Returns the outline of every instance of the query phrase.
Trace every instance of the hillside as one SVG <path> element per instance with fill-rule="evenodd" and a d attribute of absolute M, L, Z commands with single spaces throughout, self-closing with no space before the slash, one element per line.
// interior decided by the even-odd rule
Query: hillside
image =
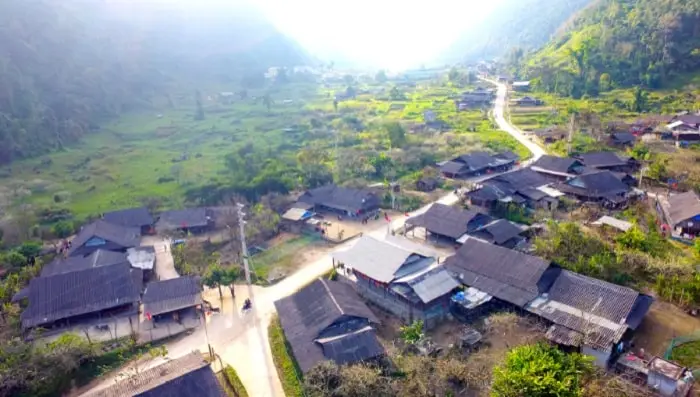
<path fill-rule="evenodd" d="M 545 44 L 557 31 L 568 20 L 578 11 L 589 4 L 593 0 L 503 0 L 499 5 L 498 10 L 491 13 L 476 23 L 468 26 L 455 42 L 445 53 L 443 57 L 445 61 L 466 61 L 470 62 L 504 56 L 515 47 L 527 50 L 537 48 Z"/>
<path fill-rule="evenodd" d="M 560 38 L 554 40 L 527 60 L 521 74 L 534 78 L 541 89 L 580 98 L 583 94 L 594 95 L 613 88 L 640 85 L 652 89 L 664 87 L 677 77 L 700 70 L 700 0 L 604 0 L 582 13 L 571 25 L 569 31 Z"/>
<path fill-rule="evenodd" d="M 128 111 L 152 109 L 155 97 L 168 102 L 176 94 L 193 96 L 198 86 L 216 82 L 241 83 L 242 77 L 261 81 L 263 70 L 270 66 L 301 64 L 305 58 L 298 46 L 282 35 L 257 11 L 242 4 L 234 6 L 206 1 L 188 3 L 174 2 L 101 1 L 88 3 L 77 0 L 11 0 L 0 3 L 0 143 L 0 165 L 61 148 L 97 128 L 101 122 Z"/>

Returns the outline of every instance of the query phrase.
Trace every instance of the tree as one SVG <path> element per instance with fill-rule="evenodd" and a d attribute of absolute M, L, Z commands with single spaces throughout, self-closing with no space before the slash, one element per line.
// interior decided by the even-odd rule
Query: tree
<path fill-rule="evenodd" d="M 385 71 L 383 70 L 379 70 L 381 71 L 378 71 L 375 77 L 375 81 L 379 83 L 385 83 L 388 79 Z"/>
<path fill-rule="evenodd" d="M 535 397 L 580 397 L 583 391 L 582 384 L 584 377 L 592 372 L 592 366 L 589 358 L 577 353 L 567 354 L 554 347 L 544 344 L 518 346 L 511 350 L 507 355 L 504 363 L 494 368 L 491 394 L 495 397 L 518 397 L 522 396 Z"/>
<path fill-rule="evenodd" d="M 454 67 L 452 68 L 451 68 L 448 74 L 448 78 L 450 82 L 455 83 L 459 82 L 459 81 L 461 78 L 461 73 Z"/>
<path fill-rule="evenodd" d="M 221 276 L 220 283 L 229 287 L 232 297 L 235 298 L 235 294 L 234 285 L 235 282 L 240 279 L 241 273 L 240 269 L 237 267 L 229 267 L 223 269 Z"/>
<path fill-rule="evenodd" d="M 406 133 L 404 129 L 399 122 L 392 122 L 385 124 L 385 130 L 387 131 L 391 145 L 392 147 L 399 148 L 403 146 L 406 142 Z"/>
<path fill-rule="evenodd" d="M 648 100 L 649 96 L 648 92 L 644 91 L 640 86 L 635 87 L 633 100 L 631 104 L 631 110 L 637 112 L 644 112 L 648 110 Z"/>
<path fill-rule="evenodd" d="M 401 338 L 405 343 L 410 344 L 414 344 L 418 342 L 424 338 L 424 334 L 423 329 L 424 324 L 422 320 L 412 322 L 414 323 L 408 325 L 400 327 Z"/>
<path fill-rule="evenodd" d="M 338 110 L 338 104 L 339 104 L 337 99 L 334 99 L 333 102 L 334 111 L 337 112 Z"/>
<path fill-rule="evenodd" d="M 268 112 L 272 111 L 271 110 L 271 108 L 274 103 L 269 93 L 267 93 L 263 96 L 262 101 L 263 105 L 266 107 Z"/>
<path fill-rule="evenodd" d="M 350 85 L 354 84 L 355 80 L 353 76 L 349 74 L 347 74 L 343 76 L 343 79 L 346 85 Z"/>
<path fill-rule="evenodd" d="M 225 278 L 225 272 L 223 268 L 217 263 L 211 263 L 207 269 L 202 279 L 203 284 L 211 288 L 218 288 L 220 299 L 223 300 L 223 294 L 221 288 Z"/>
<path fill-rule="evenodd" d="M 599 91 L 601 92 L 605 92 L 609 91 L 612 87 L 612 83 L 610 74 L 606 73 L 602 73 L 600 76 L 599 81 Z"/>
<path fill-rule="evenodd" d="M 204 120 L 205 116 L 203 108 L 201 94 L 199 90 L 196 90 L 195 94 L 196 106 L 196 111 L 194 117 L 194 121 L 199 121 Z"/>
<path fill-rule="evenodd" d="M 74 233 L 74 229 L 72 223 L 68 221 L 60 221 L 52 226 L 52 233 L 58 238 L 64 238 L 68 237 Z"/>
<path fill-rule="evenodd" d="M 405 99 L 404 95 L 399 91 L 398 87 L 394 86 L 390 91 L 390 99 L 393 100 L 400 100 Z"/>

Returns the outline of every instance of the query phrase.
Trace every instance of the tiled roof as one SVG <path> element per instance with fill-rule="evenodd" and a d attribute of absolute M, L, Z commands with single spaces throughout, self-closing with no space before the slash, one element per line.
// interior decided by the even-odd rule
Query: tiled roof
<path fill-rule="evenodd" d="M 43 277 L 59 274 L 88 269 L 93 267 L 106 266 L 123 263 L 129 263 L 125 253 L 103 250 L 97 250 L 85 257 L 77 256 L 78 257 L 58 258 L 49 263 L 42 268 L 41 275 Z"/>
<path fill-rule="evenodd" d="M 598 171 L 600 172 L 588 173 L 576 177 L 561 184 L 557 185 L 557 189 L 563 192 L 591 198 L 599 198 L 614 199 L 619 195 L 630 191 L 631 189 L 628 185 L 624 183 L 610 171 Z"/>
<path fill-rule="evenodd" d="M 82 314 L 90 313 L 135 302 L 140 299 L 140 292 L 132 277 L 132 270 L 127 263 L 98 267 L 67 273 L 59 274 L 48 277 L 38 277 L 30 281 L 29 305 L 21 316 L 23 328 L 31 327 Z"/>
<path fill-rule="evenodd" d="M 505 219 L 499 219 L 477 229 L 473 234 L 475 237 L 484 238 L 488 241 L 496 244 L 501 245 L 511 239 L 519 236 L 524 230 Z"/>
<path fill-rule="evenodd" d="M 614 152 L 606 152 L 594 152 L 581 154 L 576 157 L 586 166 L 597 168 L 604 167 L 623 166 L 627 165 L 627 159 L 623 159 Z"/>
<path fill-rule="evenodd" d="M 156 229 L 161 230 L 176 230 L 181 228 L 200 227 L 208 226 L 209 220 L 206 208 L 192 208 L 188 209 L 166 211 L 161 213 L 156 224 Z"/>
<path fill-rule="evenodd" d="M 460 237 L 467 232 L 469 223 L 479 217 L 482 218 L 483 223 L 488 223 L 491 219 L 487 216 L 474 211 L 466 210 L 438 203 L 435 203 L 424 213 L 406 220 L 406 224 L 419 227 L 423 227 L 432 233 L 456 239 Z"/>
<path fill-rule="evenodd" d="M 380 203 L 380 199 L 372 192 L 368 190 L 347 188 L 334 185 L 327 185 L 319 188 L 312 189 L 304 193 L 298 200 L 302 202 L 317 205 L 322 205 L 351 212 L 363 209 L 370 209 L 378 207 Z"/>
<path fill-rule="evenodd" d="M 200 352 L 196 351 L 182 357 L 170 360 L 165 363 L 134 375 L 111 386 L 93 393 L 88 393 L 85 397 L 125 397 L 129 396 L 154 397 L 226 397 L 226 394 L 217 379 L 208 362 L 205 361 Z"/>
<path fill-rule="evenodd" d="M 459 162 L 451 161 L 447 161 L 440 167 L 440 171 L 444 173 L 453 174 L 457 174 L 463 172 L 463 169 L 467 170 L 465 169 L 468 167 L 464 164 Z"/>
<path fill-rule="evenodd" d="M 536 161 L 532 165 L 533 170 L 540 172 L 560 174 L 572 174 L 575 168 L 582 165 L 580 161 L 570 158 L 559 157 L 547 155 L 543 155 Z"/>
<path fill-rule="evenodd" d="M 694 191 L 690 191 L 682 193 L 668 196 L 665 203 L 662 200 L 662 208 L 666 213 L 668 220 L 672 227 L 686 220 L 693 219 L 700 214 L 700 199 Z"/>
<path fill-rule="evenodd" d="M 385 241 L 381 241 L 369 236 L 363 236 L 348 250 L 332 253 L 334 259 L 359 272 L 373 279 L 381 282 L 388 283 L 392 281 L 401 267 L 408 264 L 416 259 L 423 257 L 420 253 Z"/>
<path fill-rule="evenodd" d="M 154 221 L 148 210 L 144 207 L 137 208 L 132 208 L 103 213 L 103 219 L 107 222 L 117 225 L 127 227 L 139 227 L 152 225 Z"/>
<path fill-rule="evenodd" d="M 474 239 L 467 239 L 455 255 L 446 259 L 445 266 L 464 284 L 476 288 L 500 299 L 522 307 L 537 297 L 543 288 L 548 287 L 544 276 L 550 263 L 543 259 Z"/>
<path fill-rule="evenodd" d="M 460 162 L 464 163 L 468 168 L 469 170 L 474 172 L 483 170 L 488 168 L 496 161 L 493 156 L 486 152 L 479 152 L 477 151 L 462 155 L 452 161 Z"/>
<path fill-rule="evenodd" d="M 117 244 L 125 248 L 130 248 L 138 245 L 140 241 L 140 229 L 133 227 L 125 227 L 110 223 L 103 220 L 99 220 L 82 228 L 82 229 L 72 241 L 72 247 L 69 251 L 69 255 L 95 236 Z"/>
<path fill-rule="evenodd" d="M 378 342 L 373 332 L 366 329 L 370 324 L 379 322 L 376 317 L 349 285 L 322 279 L 317 280 L 288 297 L 278 300 L 275 304 L 285 336 L 292 348 L 294 356 L 302 371 L 306 372 L 322 361 L 330 359 L 340 359 L 342 363 L 355 362 L 372 358 L 383 353 L 377 351 Z"/>
<path fill-rule="evenodd" d="M 143 296 L 144 311 L 152 315 L 156 315 L 202 304 L 201 291 L 198 278 L 191 276 L 185 276 L 176 278 L 148 283 Z"/>

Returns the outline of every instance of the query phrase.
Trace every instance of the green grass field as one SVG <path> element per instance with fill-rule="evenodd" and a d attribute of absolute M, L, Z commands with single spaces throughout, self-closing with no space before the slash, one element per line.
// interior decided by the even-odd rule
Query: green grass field
<path fill-rule="evenodd" d="M 291 83 L 274 89 L 271 95 L 275 102 L 269 112 L 256 95 L 261 96 L 264 92 L 249 93 L 250 98 L 229 104 L 220 103 L 214 94 L 202 94 L 205 120 L 194 121 L 195 99 L 183 97 L 174 103 L 141 113 L 129 113 L 101 126 L 100 130 L 87 135 L 80 142 L 65 149 L 42 157 L 16 163 L 0 169 L 0 206 L 17 209 L 20 204 L 30 204 L 37 208 L 67 208 L 80 220 L 113 209 L 142 204 L 147 199 L 157 199 L 163 209 L 185 206 L 183 193 L 189 189 L 209 184 L 226 183 L 228 172 L 224 158 L 249 143 L 275 157 L 294 160 L 300 148 L 317 146 L 331 152 L 334 142 L 334 130 L 345 136 L 354 136 L 356 141 L 350 148 L 371 151 L 386 150 L 386 134 L 382 126 L 387 120 L 422 124 L 424 111 L 430 109 L 451 126 L 450 135 L 409 134 L 406 150 L 413 147 L 433 150 L 443 156 L 486 147 L 495 150 L 511 149 L 523 156 L 528 156 L 527 150 L 505 133 L 495 130 L 482 111 L 457 112 L 449 96 L 465 90 L 447 85 L 421 87 L 405 91 L 405 100 L 392 101 L 380 95 L 362 94 L 355 99 L 341 102 L 337 112 L 333 108 L 332 93 L 343 90 L 344 86 L 322 87 L 312 83 Z M 355 132 L 348 126 L 347 117 L 354 117 L 364 124 L 364 132 Z"/>

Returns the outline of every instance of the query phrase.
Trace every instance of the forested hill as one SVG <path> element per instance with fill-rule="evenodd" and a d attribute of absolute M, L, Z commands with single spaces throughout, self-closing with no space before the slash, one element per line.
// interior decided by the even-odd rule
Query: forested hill
<path fill-rule="evenodd" d="M 543 45 L 576 13 L 594 0 L 502 0 L 496 10 L 477 22 L 466 27 L 464 31 L 442 57 L 447 61 L 466 61 L 470 62 L 504 56 L 509 51 L 514 48 L 531 49 L 538 48 Z"/>
<path fill-rule="evenodd" d="M 131 110 L 148 110 L 152 99 L 188 90 L 191 96 L 198 85 L 217 81 L 236 86 L 245 78 L 249 81 L 261 79 L 266 67 L 303 64 L 306 58 L 299 47 L 281 34 L 257 11 L 240 3 L 235 6 L 211 0 L 186 2 L 170 1 L 102 0 L 91 1 L 72 0 L 8 0 L 0 2 L 0 164 L 57 149 L 96 128 L 100 121 Z"/>
<path fill-rule="evenodd" d="M 522 74 L 534 77 L 541 88 L 577 97 L 585 94 L 594 95 L 600 91 L 616 87 L 639 85 L 658 89 L 678 75 L 700 71 L 700 0 L 603 0 L 581 14 L 564 36 L 552 42 L 527 60 Z"/>

